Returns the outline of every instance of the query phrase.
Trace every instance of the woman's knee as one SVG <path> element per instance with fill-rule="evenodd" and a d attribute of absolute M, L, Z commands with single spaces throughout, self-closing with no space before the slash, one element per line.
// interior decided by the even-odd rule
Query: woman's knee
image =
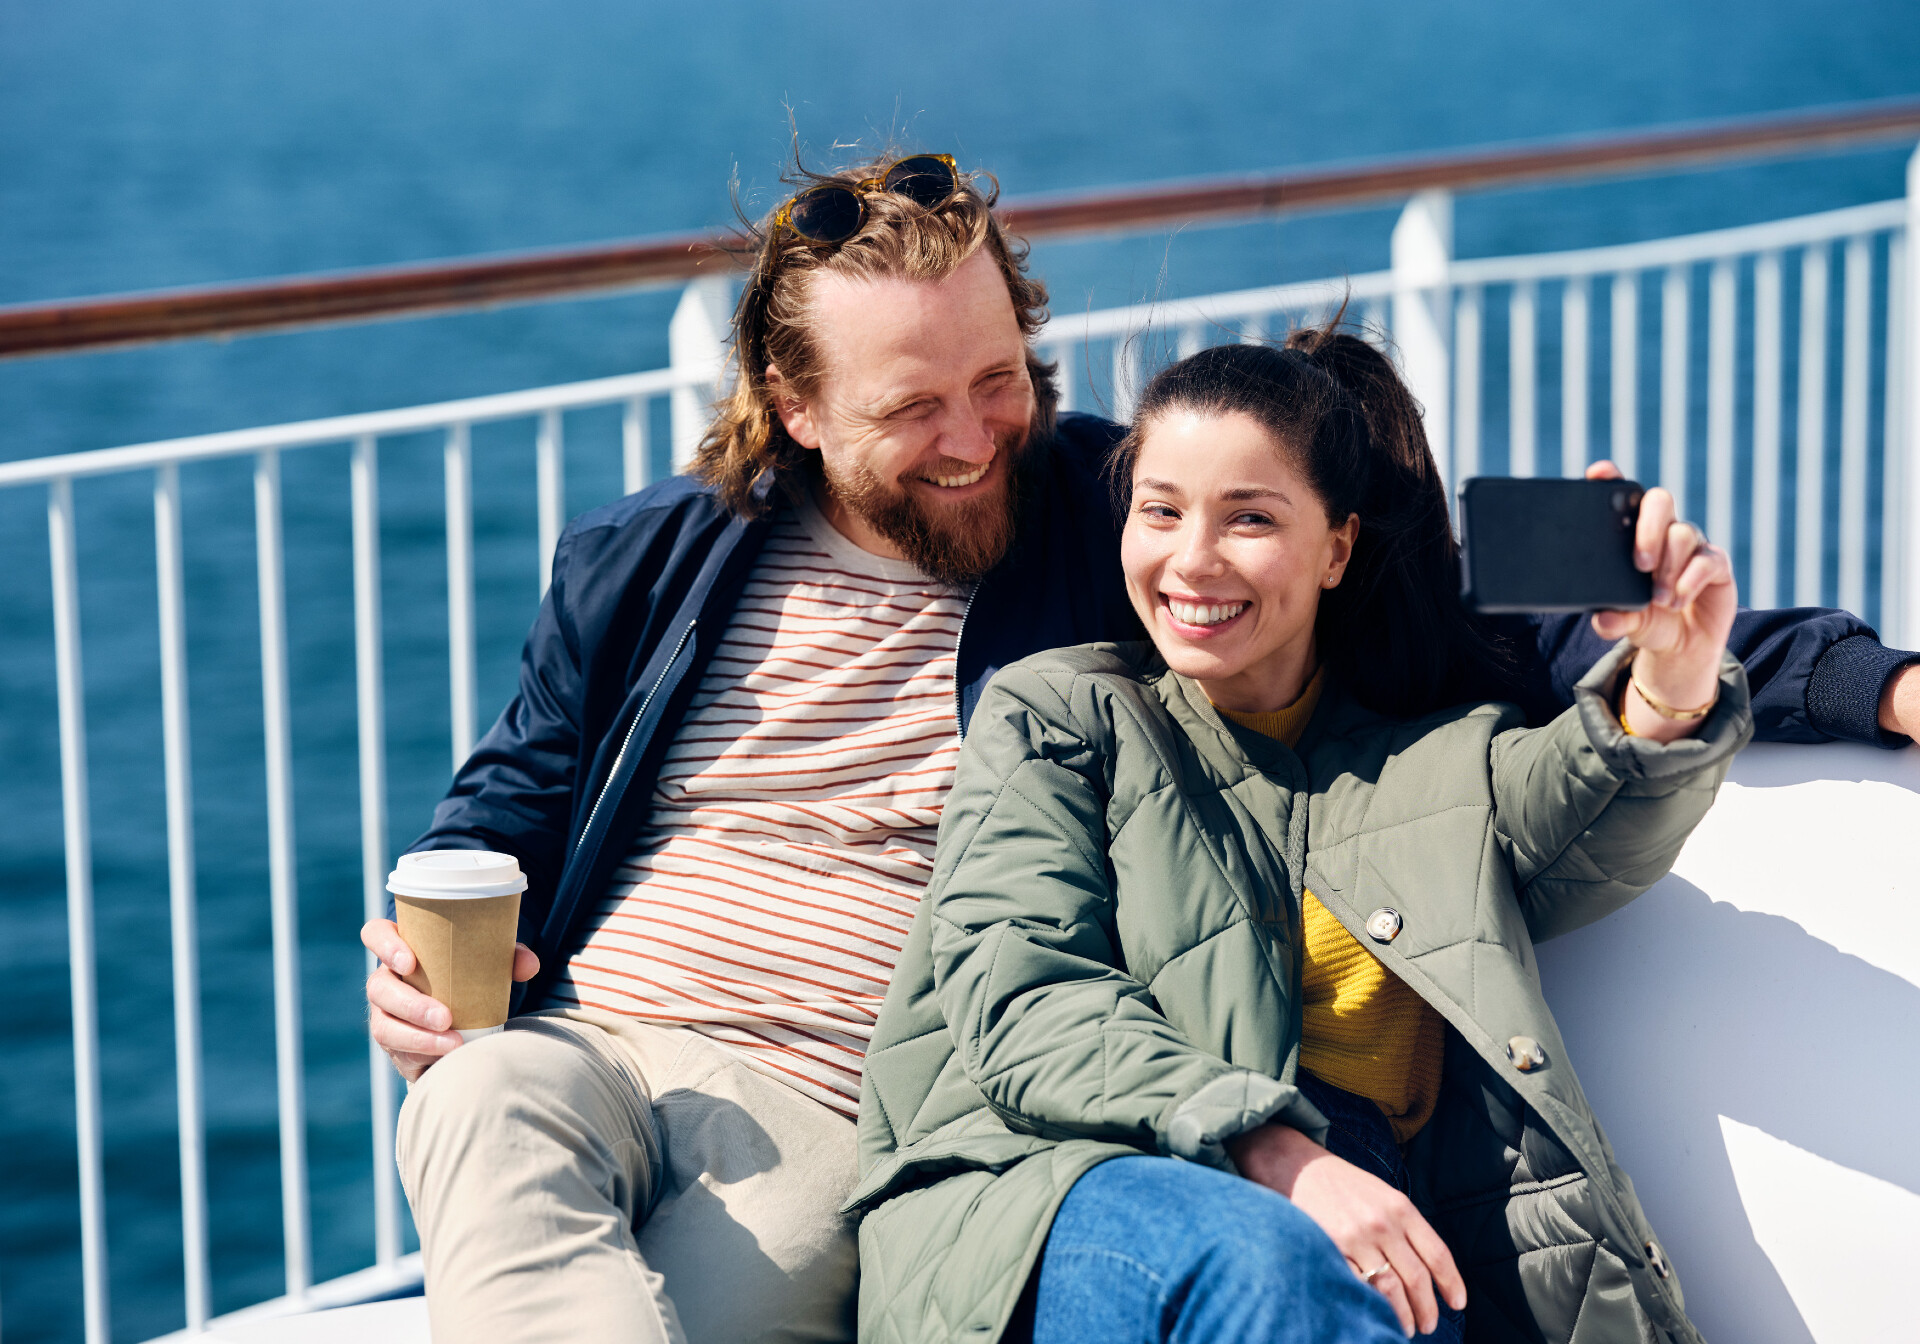
<path fill-rule="evenodd" d="M 1265 1187 L 1230 1173 L 1171 1158 L 1139 1157 L 1107 1161 L 1081 1177 L 1055 1223 L 1054 1235 L 1073 1239 L 1078 1222 L 1096 1223 L 1109 1227 L 1130 1222 L 1164 1244 L 1186 1246 L 1198 1255 L 1216 1247 L 1229 1254 L 1241 1247 L 1256 1248 L 1247 1258 L 1257 1264 L 1260 1253 L 1301 1241 L 1331 1244 L 1315 1223 L 1288 1200 Z"/>
<path fill-rule="evenodd" d="M 1336 1322 L 1379 1317 L 1384 1303 L 1374 1303 L 1323 1230 L 1290 1201 L 1265 1187 L 1231 1174 L 1172 1159 L 1143 1157 L 1111 1160 L 1086 1175 L 1061 1209 L 1048 1242 L 1048 1254 L 1093 1251 L 1135 1259 L 1156 1278 L 1165 1308 L 1181 1316 L 1197 1312 L 1221 1329 L 1265 1329 L 1256 1322 L 1286 1320 L 1305 1325 L 1312 1320 L 1337 1330 Z"/>

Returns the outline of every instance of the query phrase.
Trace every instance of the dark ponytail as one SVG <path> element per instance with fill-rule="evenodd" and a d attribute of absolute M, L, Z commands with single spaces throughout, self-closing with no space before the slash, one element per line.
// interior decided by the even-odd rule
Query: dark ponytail
<path fill-rule="evenodd" d="M 1133 429 L 1116 451 L 1113 465 L 1115 489 L 1129 492 L 1142 428 L 1175 409 L 1211 415 L 1243 413 L 1264 427 L 1320 496 L 1332 526 L 1357 513 L 1361 530 L 1340 585 L 1321 594 L 1315 643 L 1332 676 L 1364 706 L 1395 718 L 1417 715 L 1513 684 L 1512 663 L 1502 643 L 1460 602 L 1458 552 L 1450 524 L 1445 486 L 1427 443 L 1419 406 L 1386 357 L 1365 341 L 1340 330 L 1338 318 L 1324 327 L 1295 330 L 1281 348 L 1242 344 L 1208 348 L 1158 373 L 1141 395 Z"/>

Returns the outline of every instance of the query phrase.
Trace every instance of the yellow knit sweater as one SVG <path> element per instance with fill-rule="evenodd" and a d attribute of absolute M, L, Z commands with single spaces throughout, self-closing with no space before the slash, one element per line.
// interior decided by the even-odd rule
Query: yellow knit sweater
<path fill-rule="evenodd" d="M 1438 1097 L 1444 1048 L 1444 1019 L 1367 951 L 1309 890 L 1303 895 L 1302 1028 L 1300 1066 L 1325 1082 L 1374 1101 L 1388 1117 L 1397 1142 L 1405 1143 L 1430 1119 Z M 1244 713 L 1220 708 L 1230 720 L 1294 747 L 1320 699 L 1324 673 L 1317 673 L 1294 704 L 1272 713 Z"/>

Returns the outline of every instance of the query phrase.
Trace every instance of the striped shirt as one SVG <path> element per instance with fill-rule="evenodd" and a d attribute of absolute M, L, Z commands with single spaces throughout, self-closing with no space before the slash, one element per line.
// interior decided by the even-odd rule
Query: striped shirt
<path fill-rule="evenodd" d="M 610 884 L 554 991 L 555 1002 L 609 1010 L 658 1024 L 691 1026 L 766 1074 L 851 1117 L 857 1110 L 863 1053 L 931 868 L 938 824 L 957 760 L 955 654 L 966 598 L 905 563 L 870 555 L 842 537 L 811 504 L 782 511 L 661 768 L 649 818 Z"/>

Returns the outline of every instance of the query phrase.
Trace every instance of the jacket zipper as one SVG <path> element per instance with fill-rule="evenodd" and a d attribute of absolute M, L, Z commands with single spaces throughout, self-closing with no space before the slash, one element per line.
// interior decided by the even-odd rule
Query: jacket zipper
<path fill-rule="evenodd" d="M 618 776 L 639 724 L 643 720 L 648 709 L 675 664 L 697 625 L 696 618 L 689 622 L 662 671 L 635 713 L 629 724 L 621 746 L 610 768 L 607 780 L 596 799 L 581 833 L 582 842 L 590 832 L 599 811 L 613 782 Z"/>
<path fill-rule="evenodd" d="M 965 724 L 962 709 L 962 684 L 960 680 L 960 648 L 963 643 L 967 620 L 980 585 L 977 581 L 970 590 L 963 611 L 961 624 L 955 640 L 955 658 L 953 703 L 957 737 L 964 741 Z"/>

